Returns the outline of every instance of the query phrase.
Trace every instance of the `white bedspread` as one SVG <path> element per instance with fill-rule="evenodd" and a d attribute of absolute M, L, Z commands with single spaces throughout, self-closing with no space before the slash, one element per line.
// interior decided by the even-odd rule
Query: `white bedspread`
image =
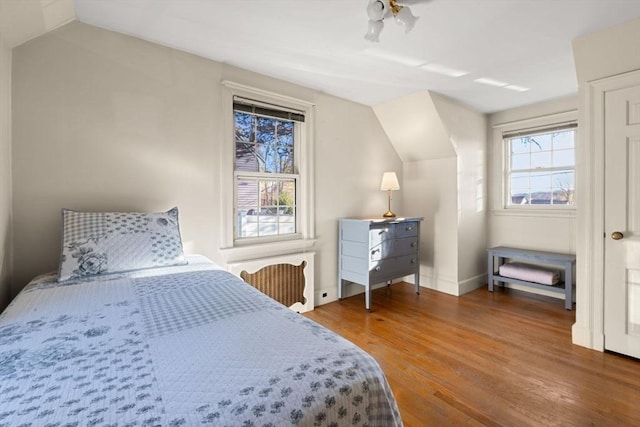
<path fill-rule="evenodd" d="M 393 395 L 379 366 L 368 354 L 334 333 L 277 303 L 202 257 L 191 257 L 189 266 L 163 268 L 119 275 L 69 284 L 59 284 L 49 275 L 29 284 L 0 317 L 0 426 L 17 426 L 23 423 L 40 426 L 168 426 L 193 425 L 246 426 L 340 426 L 344 425 L 393 426 L 402 424 Z"/>

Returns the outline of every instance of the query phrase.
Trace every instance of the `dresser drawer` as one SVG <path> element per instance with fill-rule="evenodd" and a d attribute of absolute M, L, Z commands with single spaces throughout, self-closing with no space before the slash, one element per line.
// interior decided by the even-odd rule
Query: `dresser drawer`
<path fill-rule="evenodd" d="M 378 283 L 405 275 L 413 274 L 418 266 L 418 259 L 417 254 L 413 254 L 404 256 L 384 259 L 370 264 L 370 283 Z"/>
<path fill-rule="evenodd" d="M 401 223 L 394 224 L 394 236 L 397 238 L 407 237 L 414 236 L 418 236 L 419 224 L 418 222 L 407 222 Z"/>
<path fill-rule="evenodd" d="M 370 260 L 373 261 L 410 254 L 417 253 L 418 249 L 418 236 L 408 237 L 383 241 L 370 249 Z"/>
<path fill-rule="evenodd" d="M 418 239 L 417 235 L 412 237 L 398 238 L 393 241 L 393 252 L 389 256 L 400 256 L 405 255 L 414 254 L 418 252 Z"/>

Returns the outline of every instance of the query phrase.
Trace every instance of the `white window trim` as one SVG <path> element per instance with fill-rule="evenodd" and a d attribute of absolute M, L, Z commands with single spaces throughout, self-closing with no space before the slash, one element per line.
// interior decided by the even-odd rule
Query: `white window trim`
<path fill-rule="evenodd" d="M 221 93 L 222 128 L 220 150 L 220 181 L 219 193 L 221 200 L 221 251 L 227 262 L 232 262 L 262 257 L 309 250 L 315 244 L 315 234 L 314 153 L 313 146 L 315 117 L 314 116 L 315 104 L 310 102 L 225 80 L 222 84 Z M 235 153 L 234 138 L 234 125 L 233 102 L 234 96 L 252 99 L 257 101 L 302 111 L 305 116 L 305 124 L 296 155 L 298 156 L 299 178 L 297 196 L 298 231 L 295 235 L 267 237 L 245 241 L 235 241 L 234 236 L 234 157 Z"/>
<path fill-rule="evenodd" d="M 555 124 L 578 121 L 578 109 L 527 119 L 493 125 L 493 140 L 491 158 L 493 166 L 492 171 L 492 213 L 496 215 L 550 217 L 576 217 L 576 207 L 579 202 L 576 197 L 573 206 L 569 207 L 558 206 L 541 208 L 528 206 L 507 207 L 505 202 L 506 184 L 505 179 L 506 175 L 507 159 L 506 145 L 502 134 L 523 129 L 530 129 L 549 127 Z M 574 198 L 576 193 L 574 190 Z"/>

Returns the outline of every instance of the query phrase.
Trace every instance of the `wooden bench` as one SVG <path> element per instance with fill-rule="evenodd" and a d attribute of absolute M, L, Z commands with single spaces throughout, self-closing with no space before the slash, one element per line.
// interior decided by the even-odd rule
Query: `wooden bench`
<path fill-rule="evenodd" d="M 504 283 L 512 283 L 527 286 L 533 288 L 564 294 L 565 306 L 566 310 L 571 310 L 573 301 L 573 288 L 572 284 L 573 270 L 576 260 L 576 255 L 531 250 L 499 246 L 488 249 L 488 290 L 493 293 L 494 282 L 497 281 L 500 286 L 504 286 Z M 497 260 L 497 269 L 505 263 L 505 259 L 520 260 L 534 263 L 556 265 L 564 267 L 564 282 L 549 286 L 533 282 L 530 282 L 504 276 L 500 276 L 495 265 Z"/>

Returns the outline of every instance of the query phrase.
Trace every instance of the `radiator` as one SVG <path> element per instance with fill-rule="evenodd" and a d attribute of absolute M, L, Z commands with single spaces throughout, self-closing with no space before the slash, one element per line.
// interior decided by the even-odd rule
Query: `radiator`
<path fill-rule="evenodd" d="M 313 310 L 314 306 L 314 252 L 306 252 L 296 254 L 291 254 L 232 263 L 228 265 L 228 270 L 267 295 L 295 311 L 302 312 Z"/>

